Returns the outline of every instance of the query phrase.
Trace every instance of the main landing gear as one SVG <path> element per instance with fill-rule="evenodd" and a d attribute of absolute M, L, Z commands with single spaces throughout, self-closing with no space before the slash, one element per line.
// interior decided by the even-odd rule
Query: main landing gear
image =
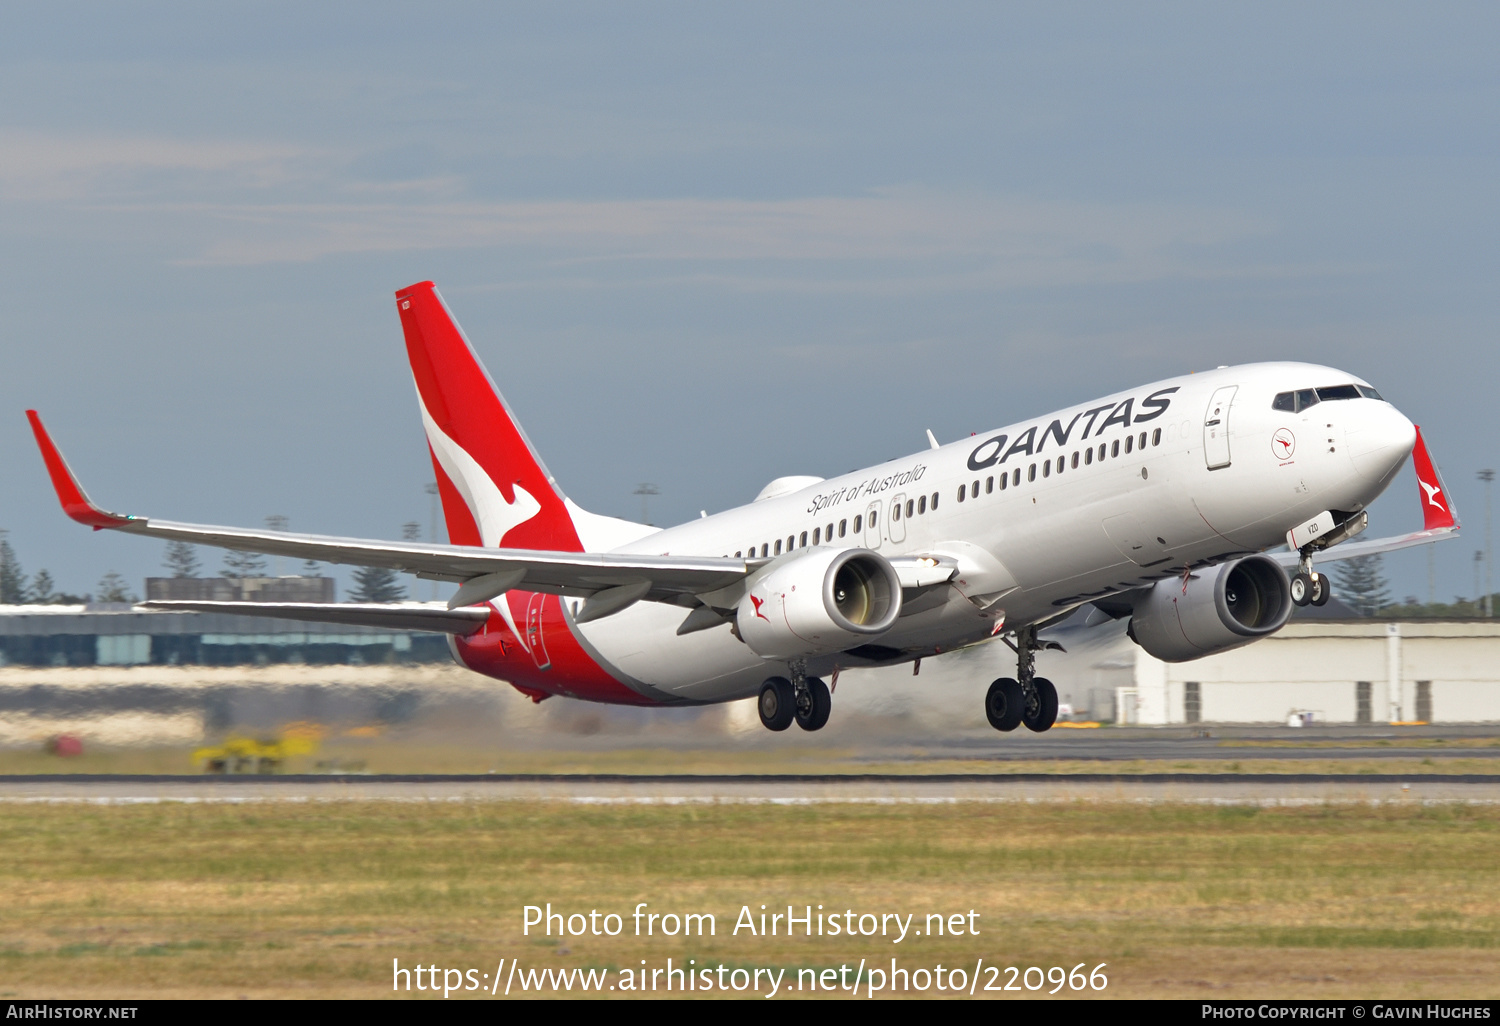
<path fill-rule="evenodd" d="M 1331 596 L 1331 584 L 1326 575 L 1316 572 L 1312 566 L 1312 547 L 1308 546 L 1300 550 L 1298 571 L 1290 580 L 1290 596 L 1295 606 L 1303 607 L 1308 605 L 1319 606 L 1325 605 Z"/>
<path fill-rule="evenodd" d="M 758 711 L 763 726 L 772 731 L 785 731 L 794 721 L 805 731 L 816 731 L 826 725 L 831 711 L 831 694 L 822 679 L 805 676 L 800 665 L 792 665 L 792 679 L 773 677 L 765 680 L 758 699 Z"/>
<path fill-rule="evenodd" d="M 992 683 L 986 696 L 985 707 L 988 720 L 995 729 L 1008 732 L 1023 724 L 1032 731 L 1041 732 L 1050 729 L 1055 722 L 1058 710 L 1057 691 L 1050 680 L 1035 676 L 1034 653 L 1040 648 L 1059 646 L 1037 643 L 1034 627 L 1026 627 L 1017 632 L 1017 644 L 1010 646 L 1018 653 L 1018 679 L 1000 678 Z"/>

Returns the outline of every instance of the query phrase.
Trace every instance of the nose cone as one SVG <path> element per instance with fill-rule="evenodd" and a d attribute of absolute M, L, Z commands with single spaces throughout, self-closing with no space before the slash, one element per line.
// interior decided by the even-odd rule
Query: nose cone
<path fill-rule="evenodd" d="M 1378 401 L 1359 401 L 1357 414 L 1350 419 L 1347 432 L 1347 442 L 1354 465 L 1361 476 L 1383 487 L 1403 464 L 1413 448 L 1416 438 L 1416 430 L 1412 422 L 1390 404 Z"/>

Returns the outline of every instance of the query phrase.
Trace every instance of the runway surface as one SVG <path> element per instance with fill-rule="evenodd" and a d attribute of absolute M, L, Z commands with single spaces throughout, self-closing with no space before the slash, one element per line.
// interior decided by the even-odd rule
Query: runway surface
<path fill-rule="evenodd" d="M 514 775 L 201 777 L 197 776 L 40 776 L 0 778 L 0 801 L 124 804 L 151 802 L 304 802 L 358 800 L 417 801 L 551 800 L 575 803 L 767 803 L 772 804 L 1114 801 L 1277 805 L 1334 802 L 1451 802 L 1500 804 L 1500 776 L 1458 774 L 1154 774 L 1091 774 L 775 775 Z"/>

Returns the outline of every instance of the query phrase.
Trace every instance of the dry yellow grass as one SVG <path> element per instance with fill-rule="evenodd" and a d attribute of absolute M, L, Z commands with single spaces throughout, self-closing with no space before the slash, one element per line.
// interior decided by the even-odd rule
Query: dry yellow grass
<path fill-rule="evenodd" d="M 896 956 L 908 966 L 1041 965 L 1108 964 L 1109 996 L 1495 997 L 1494 949 L 1500 945 L 1500 810 L 1485 806 L 1332 806 L 1278 809 L 1103 805 L 588 806 L 546 802 L 403 803 L 354 801 L 307 804 L 0 805 L 0 996 L 389 996 L 392 960 L 490 972 L 500 958 L 520 957 L 528 966 L 633 968 L 689 958 L 742 966 L 820 967 Z M 912 937 L 898 946 L 878 939 L 727 937 L 742 904 L 906 913 L 979 911 L 979 937 Z M 712 938 L 523 938 L 521 906 L 547 903 L 571 911 L 629 911 L 642 900 L 658 911 L 717 913 L 720 933 Z"/>

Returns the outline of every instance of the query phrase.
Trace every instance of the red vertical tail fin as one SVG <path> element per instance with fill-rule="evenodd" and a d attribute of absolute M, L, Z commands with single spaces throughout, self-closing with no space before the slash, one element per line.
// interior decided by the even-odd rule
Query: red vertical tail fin
<path fill-rule="evenodd" d="M 1413 449 L 1413 464 L 1419 484 L 1419 495 L 1424 518 L 1424 530 L 1454 528 L 1458 526 L 1456 512 L 1447 494 L 1441 477 L 1429 454 L 1420 427 L 1416 427 L 1416 444 Z"/>
<path fill-rule="evenodd" d="M 396 292 L 397 305 L 433 461 L 450 540 L 453 544 L 583 552 L 579 536 L 562 495 L 432 282 L 422 282 Z"/>

